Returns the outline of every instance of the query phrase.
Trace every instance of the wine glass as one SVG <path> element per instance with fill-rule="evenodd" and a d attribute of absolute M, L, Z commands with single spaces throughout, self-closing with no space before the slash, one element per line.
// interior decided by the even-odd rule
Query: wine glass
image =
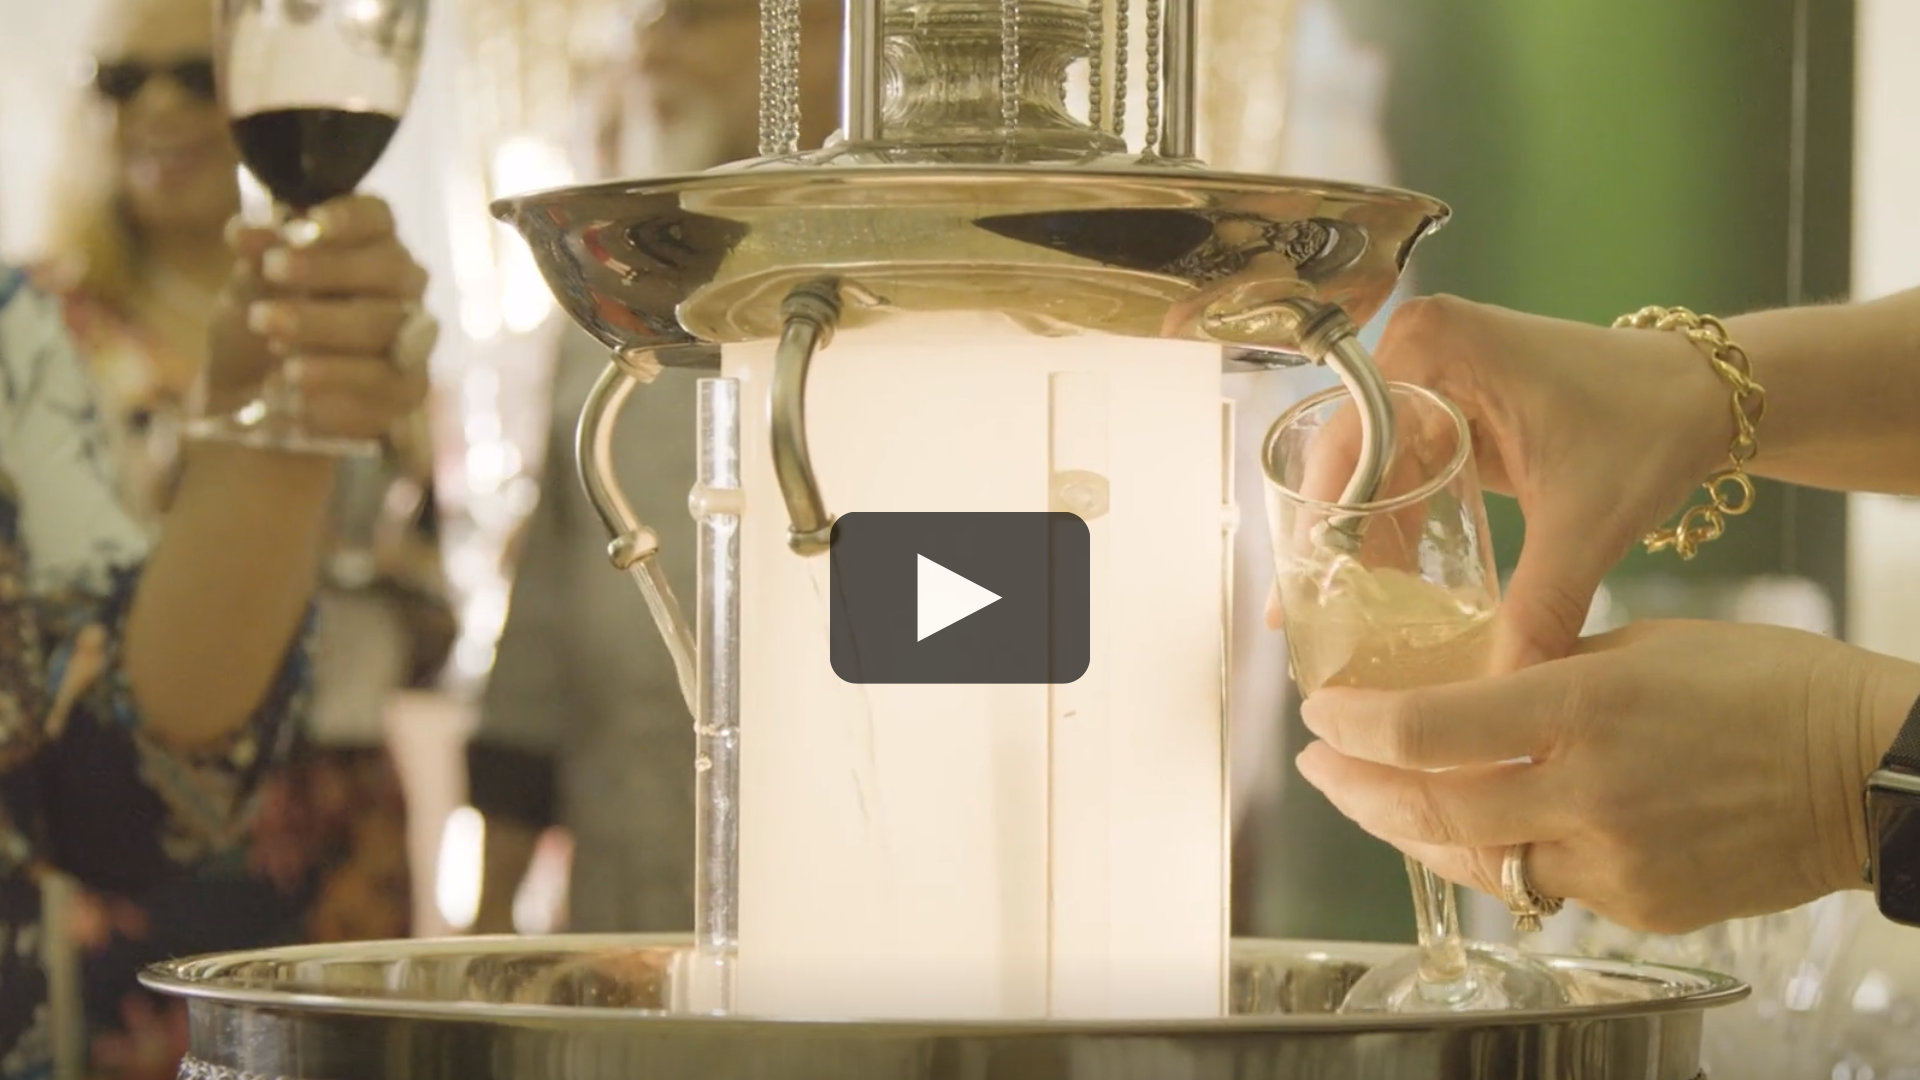
<path fill-rule="evenodd" d="M 1449 401 L 1421 387 L 1389 385 L 1396 437 L 1384 479 L 1369 503 L 1338 503 L 1360 457 L 1360 413 L 1342 387 L 1311 396 L 1283 414 L 1269 431 L 1262 453 L 1279 591 L 1294 679 L 1307 695 L 1324 686 L 1405 689 L 1472 677 L 1485 670 L 1499 588 L 1467 422 Z M 1510 947 L 1462 941 L 1453 887 L 1409 858 L 1419 945 L 1410 955 L 1373 969 L 1355 983 L 1342 1006 L 1344 1012 L 1439 1012 L 1568 1005 L 1573 987 L 1562 974 Z"/>
<path fill-rule="evenodd" d="M 292 247 L 316 240 L 319 230 L 307 214 L 317 205 L 353 192 L 384 153 L 411 98 L 417 77 L 427 13 L 427 0 L 218 0 L 216 72 L 221 100 L 242 160 L 242 190 L 252 181 L 272 196 L 274 225 Z M 273 378 L 259 397 L 230 414 L 200 417 L 189 430 L 193 436 L 288 451 L 341 456 L 378 456 L 379 441 L 313 436 L 302 429 L 295 389 Z"/>

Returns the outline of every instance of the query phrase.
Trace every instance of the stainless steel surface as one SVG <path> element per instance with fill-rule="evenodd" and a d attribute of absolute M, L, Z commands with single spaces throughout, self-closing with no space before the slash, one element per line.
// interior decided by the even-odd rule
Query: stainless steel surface
<path fill-rule="evenodd" d="M 1391 461 L 1396 441 L 1395 422 L 1385 379 L 1374 365 L 1349 323 L 1350 332 L 1335 341 L 1325 361 L 1338 375 L 1361 409 L 1362 434 L 1359 462 L 1342 495 L 1342 503 L 1361 504 L 1373 501 Z"/>
<path fill-rule="evenodd" d="M 815 352 L 828 346 L 843 309 L 838 283 L 829 279 L 810 282 L 795 289 L 781 305 L 785 322 L 775 359 L 769 443 L 780 487 L 790 517 L 789 545 L 797 555 L 823 554 L 830 546 L 832 519 L 823 503 L 806 436 L 806 380 Z"/>
<path fill-rule="evenodd" d="M 1361 439 L 1354 469 L 1339 498 L 1339 505 L 1358 508 L 1372 503 L 1387 472 L 1396 443 L 1396 424 L 1387 383 L 1360 342 L 1357 328 L 1341 309 L 1292 299 L 1249 317 L 1293 321 L 1291 335 L 1297 339 L 1300 353 L 1333 369 L 1360 410 Z M 1349 553 L 1359 551 L 1365 514 L 1330 516 L 1314 525 L 1316 542 Z M 1285 417 L 1271 425 L 1262 443 L 1261 465 L 1271 483 L 1285 485 L 1274 469 L 1274 445 Z"/>
<path fill-rule="evenodd" d="M 625 363 L 609 367 L 591 391 L 576 433 L 576 452 L 582 484 L 592 504 L 613 538 L 608 548 L 612 564 L 632 576 L 668 649 L 688 708 L 698 716 L 696 670 L 693 639 L 663 568 L 658 564 L 658 536 L 642 522 L 619 488 L 613 469 L 612 435 L 622 407 L 640 381 Z"/>
<path fill-rule="evenodd" d="M 1355 469 L 1341 493 L 1340 502 L 1353 507 L 1373 502 L 1387 470 L 1396 443 L 1395 420 L 1387 383 L 1360 342 L 1358 328 L 1341 308 L 1295 300 L 1277 305 L 1298 318 L 1299 350 L 1310 359 L 1332 368 L 1360 409 L 1361 441 Z M 1334 518 L 1329 521 L 1357 552 L 1360 518 Z M 1263 466 L 1269 456 L 1263 451 Z"/>
<path fill-rule="evenodd" d="M 1166 0 L 1165 23 L 1165 108 L 1164 129 L 1158 149 L 1160 155 L 1171 159 L 1186 160 L 1194 157 L 1196 140 L 1198 41 L 1197 12 L 1198 0 Z"/>
<path fill-rule="evenodd" d="M 842 52 L 842 95 L 841 138 L 856 145 L 876 142 L 881 136 L 880 122 L 881 96 L 881 0 L 844 0 Z"/>
<path fill-rule="evenodd" d="M 1356 325 L 1365 323 L 1387 301 L 1415 245 L 1447 221 L 1446 205 L 1418 194 L 1358 185 L 1223 174 L 1193 168 L 997 166 L 762 166 L 736 170 L 557 190 L 498 201 L 494 212 L 522 232 L 555 295 L 574 319 L 613 349 L 650 351 L 686 345 L 772 339 L 782 332 L 782 302 L 799 285 L 830 275 L 872 294 L 867 303 L 848 303 L 842 325 L 850 329 L 901 311 L 994 310 L 1022 320 L 1041 333 L 1089 332 L 1202 341 L 1298 354 L 1297 318 L 1274 312 L 1275 302 L 1299 297 L 1342 308 Z M 712 362 L 711 352 L 659 354 L 662 364 Z"/>
<path fill-rule="evenodd" d="M 189 1000 L 191 1052 L 206 1076 L 284 1077 L 293 1080 L 502 1080 L 756 1077 L 912 1080 L 1253 1080 L 1694 1080 L 1704 1010 L 1741 999 L 1746 988 L 1724 977 L 1684 969 L 1590 961 L 1555 961 L 1579 976 L 1593 1003 L 1548 1014 L 1494 1013 L 1356 1018 L 1331 1014 L 1345 992 L 1369 967 L 1399 953 L 1398 947 L 1244 940 L 1235 945 L 1230 1016 L 1214 1020 L 962 1022 L 791 1020 L 676 1015 L 691 951 L 684 938 L 557 938 L 393 942 L 280 949 L 159 965 L 143 977 L 149 987 Z"/>
<path fill-rule="evenodd" d="M 576 431 L 576 453 L 582 483 L 590 502 L 611 536 L 608 552 L 614 567 L 623 570 L 657 550 L 657 537 L 640 520 L 616 482 L 612 469 L 610 448 L 612 433 L 620 411 L 639 381 L 620 366 L 611 366 L 603 373 L 590 392 Z"/>

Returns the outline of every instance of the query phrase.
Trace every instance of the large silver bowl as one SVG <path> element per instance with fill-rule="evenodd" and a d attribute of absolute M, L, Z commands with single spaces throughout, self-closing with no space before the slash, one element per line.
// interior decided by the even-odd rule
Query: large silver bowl
<path fill-rule="evenodd" d="M 1545 1012 L 1367 1017 L 1334 1014 L 1348 987 L 1369 968 L 1401 952 L 1394 946 L 1251 940 L 1233 946 L 1231 1015 L 1210 1021 L 1102 1022 L 789 1021 L 675 1014 L 691 952 L 683 937 L 566 937 L 462 939 L 287 948 L 172 962 L 147 971 L 147 986 L 189 1000 L 192 1053 L 183 1077 L 320 1080 L 734 1080 L 739 1077 L 814 1080 L 1631 1080 L 1696 1080 L 1705 1010 L 1744 998 L 1747 987 L 1721 975 L 1679 968 L 1570 959 L 1551 962 L 1575 974 L 1591 1004 Z"/>
<path fill-rule="evenodd" d="M 782 327 L 781 301 L 791 290 L 822 277 L 840 281 L 851 295 L 840 326 L 853 327 L 902 311 L 989 310 L 1023 320 L 1043 334 L 1090 331 L 1136 337 L 1193 340 L 1284 351 L 1297 348 L 1296 326 L 1271 312 L 1275 301 L 1306 297 L 1341 309 L 1362 324 L 1388 300 L 1415 246 L 1448 220 L 1446 205 L 1416 193 L 1362 185 L 1129 163 L 1122 166 L 861 166 L 741 168 L 537 192 L 495 202 L 492 212 L 522 233 L 554 296 L 575 321 L 620 355 L 640 352 L 665 365 L 704 366 L 715 354 L 686 346 L 777 338 Z"/>

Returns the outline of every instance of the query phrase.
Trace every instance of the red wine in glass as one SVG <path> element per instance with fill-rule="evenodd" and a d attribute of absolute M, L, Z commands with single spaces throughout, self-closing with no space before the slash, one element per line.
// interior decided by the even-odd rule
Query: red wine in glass
<path fill-rule="evenodd" d="M 244 165 L 278 202 L 296 214 L 352 192 L 380 159 L 399 124 L 399 117 L 388 113 L 320 107 L 290 107 L 262 111 L 233 119 L 230 125 Z"/>
<path fill-rule="evenodd" d="M 216 71 L 220 97 L 246 173 L 273 197 L 278 225 L 287 242 L 297 245 L 314 240 L 318 228 L 306 215 L 315 207 L 353 192 L 384 154 L 413 95 L 423 44 L 428 0 L 216 0 Z M 284 450 L 344 456 L 372 456 L 381 452 L 378 442 L 312 437 L 301 430 L 297 387 L 271 379 L 270 390 L 230 414 L 202 418 L 189 430 L 196 436 Z"/>

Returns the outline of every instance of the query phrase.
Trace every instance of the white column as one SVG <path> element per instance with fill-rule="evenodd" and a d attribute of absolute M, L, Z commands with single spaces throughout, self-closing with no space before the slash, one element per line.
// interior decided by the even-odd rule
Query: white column
<path fill-rule="evenodd" d="M 808 399 L 813 461 L 830 511 L 1047 511 L 1054 468 L 1104 469 L 1110 512 L 1095 523 L 1094 607 L 1101 623 L 1088 675 L 1057 692 L 1045 686 L 856 686 L 839 681 L 828 664 L 828 560 L 792 555 L 766 440 L 772 345 L 728 347 L 725 372 L 740 379 L 743 408 L 741 909 L 737 1009 L 755 1015 L 977 1017 L 1215 1015 L 1224 985 L 1227 856 L 1221 713 L 1221 397 L 1217 348 L 1097 337 L 1038 339 L 991 315 L 938 315 L 842 334 L 815 361 Z"/>

